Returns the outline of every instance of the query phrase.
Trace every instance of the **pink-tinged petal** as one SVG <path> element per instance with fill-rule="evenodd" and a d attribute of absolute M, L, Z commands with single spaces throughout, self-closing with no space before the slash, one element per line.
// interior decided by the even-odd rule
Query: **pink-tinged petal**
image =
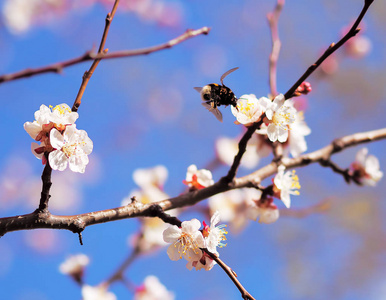
<path fill-rule="evenodd" d="M 42 158 L 44 154 L 44 150 L 43 152 L 39 151 L 37 151 L 41 148 L 45 146 L 43 146 L 38 144 L 34 142 L 32 143 L 31 144 L 31 150 L 35 157 L 39 159 L 43 159 Z"/>
<path fill-rule="evenodd" d="M 196 249 L 190 248 L 189 248 L 184 255 L 184 258 L 188 261 L 198 261 L 202 256 L 203 255 L 201 250 L 197 248 Z"/>
<path fill-rule="evenodd" d="M 65 154 L 61 151 L 59 150 L 55 150 L 49 153 L 49 163 L 52 169 L 62 171 L 67 168 L 67 158 Z"/>
<path fill-rule="evenodd" d="M 278 137 L 278 133 L 277 128 L 274 124 L 269 124 L 267 130 L 267 135 L 270 141 L 274 142 L 277 141 Z"/>
<path fill-rule="evenodd" d="M 179 239 L 182 233 L 182 230 L 175 225 L 168 227 L 163 233 L 163 238 L 166 243 L 173 243 L 178 239 Z"/>

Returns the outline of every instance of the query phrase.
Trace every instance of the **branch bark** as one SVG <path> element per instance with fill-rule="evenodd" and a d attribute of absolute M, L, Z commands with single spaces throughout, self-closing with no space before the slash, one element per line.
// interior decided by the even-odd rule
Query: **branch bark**
<path fill-rule="evenodd" d="M 71 216 L 64 216 L 52 215 L 48 210 L 43 213 L 38 210 L 32 213 L 23 215 L 0 218 L 0 237 L 8 232 L 40 228 L 61 229 L 69 230 L 75 233 L 80 233 L 88 226 L 124 219 L 147 216 L 154 217 L 154 205 L 159 205 L 162 210 L 165 211 L 176 208 L 191 206 L 214 195 L 233 189 L 248 187 L 254 187 L 260 184 L 261 181 L 273 175 L 277 172 L 277 164 L 273 162 L 246 176 L 239 178 L 235 178 L 229 185 L 220 180 L 213 185 L 203 189 L 191 192 L 172 198 L 150 204 L 143 204 L 137 201 L 132 202 L 126 206 Z M 317 163 L 323 160 L 328 159 L 334 154 L 342 151 L 347 148 L 360 144 L 386 139 L 386 128 L 349 135 L 335 140 L 328 145 L 316 151 L 301 156 L 296 158 L 283 158 L 282 163 L 289 169 L 306 166 L 312 163 Z"/>

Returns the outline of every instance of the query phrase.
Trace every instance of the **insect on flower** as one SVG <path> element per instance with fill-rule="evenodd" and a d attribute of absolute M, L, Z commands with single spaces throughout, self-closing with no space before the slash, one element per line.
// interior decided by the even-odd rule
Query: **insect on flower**
<path fill-rule="evenodd" d="M 237 98 L 236 97 L 231 89 L 224 85 L 223 81 L 225 77 L 234 71 L 238 69 L 238 67 L 229 70 L 222 75 L 220 79 L 221 85 L 214 83 L 206 85 L 203 87 L 195 87 L 194 89 L 199 92 L 203 101 L 202 105 L 211 112 L 212 112 L 219 121 L 222 122 L 222 114 L 217 107 L 222 105 L 226 106 L 231 105 L 236 107 Z"/>

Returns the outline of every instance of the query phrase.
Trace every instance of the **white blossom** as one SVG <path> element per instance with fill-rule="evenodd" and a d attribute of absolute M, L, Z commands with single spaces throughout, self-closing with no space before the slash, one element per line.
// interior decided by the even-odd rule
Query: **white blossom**
<path fill-rule="evenodd" d="M 145 278 L 143 284 L 140 288 L 136 289 L 134 296 L 134 300 L 171 300 L 175 299 L 175 297 L 174 293 L 167 290 L 166 288 L 159 280 L 156 276 L 150 275 Z"/>
<path fill-rule="evenodd" d="M 305 138 L 305 136 L 309 135 L 311 133 L 311 129 L 309 128 L 304 120 L 303 113 L 301 112 L 297 112 L 295 116 L 295 121 L 291 126 L 289 133 L 289 140 L 288 138 L 289 150 L 290 152 L 293 157 L 298 157 L 299 155 L 307 150 L 307 144 Z"/>
<path fill-rule="evenodd" d="M 232 114 L 236 117 L 238 124 L 248 125 L 259 121 L 264 111 L 259 101 L 254 94 L 247 94 L 241 96 L 237 101 L 236 107 L 232 106 L 231 107 Z"/>
<path fill-rule="evenodd" d="M 268 98 L 262 97 L 259 101 L 265 109 L 265 113 L 267 118 L 269 122 L 267 129 L 267 134 L 269 139 L 273 142 L 278 141 L 282 143 L 287 141 L 289 133 L 290 127 L 289 127 L 295 120 L 296 109 L 291 105 L 289 103 L 285 103 L 285 99 L 283 94 L 279 94 L 272 102 Z"/>
<path fill-rule="evenodd" d="M 136 169 L 133 173 L 133 179 L 136 184 L 144 190 L 145 190 L 151 187 L 157 187 L 158 189 L 162 189 L 165 182 L 166 182 L 168 175 L 168 171 L 166 167 L 162 165 L 159 165 L 152 168 L 142 169 Z"/>
<path fill-rule="evenodd" d="M 195 271 L 203 269 L 207 271 L 211 270 L 216 263 L 216 261 L 211 258 L 207 253 L 203 252 L 203 253 L 202 257 L 198 260 L 194 261 L 188 261 L 187 265 L 185 266 L 190 270 L 194 269 L 193 268 L 193 267 L 197 270 Z"/>
<path fill-rule="evenodd" d="M 282 200 L 284 204 L 287 208 L 290 208 L 291 201 L 290 199 L 290 195 L 299 195 L 299 191 L 300 187 L 298 176 L 295 174 L 295 170 L 285 172 L 285 166 L 281 164 L 278 168 L 278 172 L 274 179 L 274 186 L 275 196 Z"/>
<path fill-rule="evenodd" d="M 244 188 L 246 189 L 239 189 L 228 191 L 224 193 L 216 195 L 210 198 L 209 199 L 209 207 L 212 214 L 217 210 L 220 214 L 221 220 L 229 224 L 230 228 L 234 231 L 239 231 L 244 228 L 248 221 L 247 217 L 249 208 L 249 203 L 250 199 L 260 199 L 262 191 L 255 189 Z"/>
<path fill-rule="evenodd" d="M 87 285 L 83 285 L 82 288 L 81 292 L 82 294 L 83 300 L 116 300 L 117 298 L 115 294 L 111 292 L 108 291 L 106 287 L 102 285 L 94 287 L 92 286 Z"/>
<path fill-rule="evenodd" d="M 193 164 L 188 167 L 187 171 L 186 178 L 183 182 L 193 189 L 201 189 L 209 186 L 214 184 L 214 182 L 212 178 L 212 174 L 209 170 L 203 169 L 197 170 L 197 166 Z"/>
<path fill-rule="evenodd" d="M 70 108 L 67 104 L 63 103 L 56 106 L 52 108 L 52 106 L 48 107 L 45 105 L 41 105 L 38 111 L 34 113 L 35 121 L 31 122 L 24 122 L 24 128 L 31 137 L 36 140 L 40 141 L 43 137 L 43 133 L 48 133 L 54 126 L 54 125 L 58 128 L 64 129 L 63 125 L 69 125 L 74 124 L 78 117 L 78 113 L 72 112 Z"/>
<path fill-rule="evenodd" d="M 52 169 L 62 171 L 69 165 L 70 169 L 74 172 L 84 173 L 85 168 L 89 161 L 88 156 L 92 151 L 93 147 L 93 144 L 86 131 L 82 130 L 77 130 L 74 124 L 67 127 L 62 135 L 57 129 L 52 129 L 50 133 L 50 141 L 52 146 L 55 150 L 49 153 L 49 163 Z"/>
<path fill-rule="evenodd" d="M 355 160 L 351 166 L 351 170 L 355 172 L 353 175 L 357 177 L 358 181 L 362 184 L 370 186 L 375 186 L 378 181 L 383 177 L 383 173 L 380 169 L 379 160 L 373 155 L 368 155 L 368 148 L 362 148 L 357 152 Z"/>
<path fill-rule="evenodd" d="M 170 259 L 174 261 L 181 259 L 183 256 L 187 261 L 197 260 L 201 258 L 202 254 L 201 248 L 205 248 L 205 243 L 204 238 L 202 234 L 199 230 L 201 223 L 197 219 L 193 219 L 190 221 L 186 221 L 182 222 L 181 229 L 175 225 L 169 227 L 164 231 L 163 235 L 164 241 L 171 244 L 168 248 L 167 252 Z"/>
<path fill-rule="evenodd" d="M 258 219 L 260 223 L 264 223 L 269 224 L 275 222 L 279 217 L 279 211 L 277 207 L 273 202 L 273 198 L 267 198 L 269 199 L 264 199 L 264 201 L 258 200 L 252 200 L 252 198 L 249 202 L 247 213 L 247 217 L 252 220 L 256 221 Z"/>
<path fill-rule="evenodd" d="M 218 254 L 217 249 L 215 248 L 225 246 L 227 245 L 222 242 L 226 240 L 226 236 L 224 236 L 228 233 L 225 229 L 226 225 L 220 225 L 216 227 L 216 226 L 220 220 L 220 214 L 217 210 L 211 218 L 211 222 L 210 227 L 204 223 L 203 235 L 205 239 L 206 247 L 211 253 Z"/>
<path fill-rule="evenodd" d="M 62 274 L 65 274 L 70 275 L 79 273 L 83 272 L 83 270 L 89 263 L 89 258 L 87 255 L 83 254 L 78 254 L 68 257 L 59 267 L 59 269 Z"/>

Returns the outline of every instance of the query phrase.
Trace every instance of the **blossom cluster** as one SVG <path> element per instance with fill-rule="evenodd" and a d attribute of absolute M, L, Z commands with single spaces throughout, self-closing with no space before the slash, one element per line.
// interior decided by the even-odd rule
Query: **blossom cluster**
<path fill-rule="evenodd" d="M 204 249 L 206 248 L 209 252 L 219 257 L 217 247 L 222 247 L 226 245 L 222 242 L 226 240 L 227 231 L 225 229 L 225 225 L 216 226 L 220 220 L 220 216 L 219 212 L 215 212 L 212 217 L 210 227 L 203 222 L 204 228 L 200 231 L 201 225 L 200 220 L 194 219 L 182 222 L 181 227 L 174 225 L 167 228 L 163 233 L 163 237 L 164 241 L 172 244 L 167 248 L 167 253 L 170 259 L 174 261 L 184 258 L 188 261 L 186 266 L 190 271 L 193 267 L 197 270 L 203 269 L 207 270 L 211 270 L 215 264 L 215 262 Z"/>
<path fill-rule="evenodd" d="M 74 172 L 85 173 L 85 168 L 89 161 L 88 156 L 92 151 L 93 144 L 86 131 L 77 129 L 75 123 L 78 118 L 78 113 L 71 111 L 70 107 L 66 104 L 61 104 L 54 107 L 48 107 L 45 105 L 41 105 L 39 110 L 35 112 L 35 121 L 24 123 L 24 128 L 30 136 L 41 144 L 32 143 L 31 148 L 34 155 L 46 164 L 48 159 L 49 164 L 52 169 L 62 171 L 66 169 L 68 164 L 70 169 Z"/>
<path fill-rule="evenodd" d="M 301 148 L 298 150 L 291 151 L 291 154 L 295 156 L 306 150 L 306 146 L 304 146 L 304 137 L 310 133 L 310 130 L 304 122 L 301 115 L 295 107 L 293 101 L 289 100 L 286 100 L 283 94 L 277 95 L 272 101 L 264 96 L 258 99 L 252 94 L 244 95 L 238 99 L 236 107 L 231 107 L 232 113 L 237 119 L 236 123 L 248 126 L 261 120 L 261 119 L 265 113 L 264 122 L 261 128 L 257 133 L 267 135 L 269 140 L 272 142 L 278 141 L 282 143 L 286 142 L 289 138 L 292 130 L 294 131 L 294 136 L 290 138 L 294 142 L 301 137 L 299 141 L 291 148 Z"/>

